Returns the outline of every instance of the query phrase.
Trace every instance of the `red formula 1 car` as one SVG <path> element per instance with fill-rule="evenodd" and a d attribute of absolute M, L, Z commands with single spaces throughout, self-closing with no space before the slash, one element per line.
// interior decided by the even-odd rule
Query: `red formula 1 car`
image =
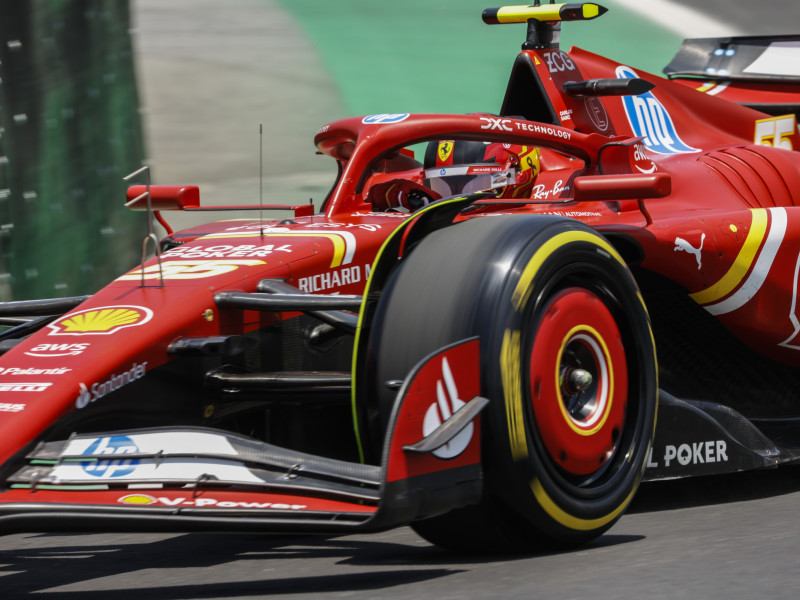
<path fill-rule="evenodd" d="M 800 142 L 794 113 L 800 105 L 800 80 L 785 67 L 796 43 L 781 37 L 690 41 L 670 67 L 674 80 L 662 79 L 579 49 L 564 52 L 557 47 L 561 22 L 598 17 L 606 10 L 593 3 L 487 9 L 485 22 L 528 24 L 527 40 L 513 67 L 500 115 L 383 114 L 341 120 L 319 129 L 315 146 L 339 165 L 338 177 L 318 214 L 308 205 L 295 207 L 292 219 L 223 221 L 169 234 L 158 243 L 158 254 L 91 296 L 0 304 L 5 331 L 0 339 L 0 530 L 230 530 L 335 533 L 378 530 L 410 523 L 424 537 L 448 548 L 507 551 L 580 544 L 606 531 L 627 508 L 641 480 L 729 472 L 793 462 L 799 456 L 800 322 L 797 306 L 800 259 Z M 198 188 L 138 185 L 128 190 L 132 209 L 199 210 Z"/>

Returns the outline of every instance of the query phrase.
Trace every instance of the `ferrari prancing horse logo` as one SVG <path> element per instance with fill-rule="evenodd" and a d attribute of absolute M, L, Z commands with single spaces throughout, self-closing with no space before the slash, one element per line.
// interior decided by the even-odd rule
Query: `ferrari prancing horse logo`
<path fill-rule="evenodd" d="M 438 159 L 437 166 L 449 165 L 453 162 L 448 160 L 451 158 L 454 146 L 454 142 L 450 140 L 439 142 L 437 150 L 437 157 Z"/>

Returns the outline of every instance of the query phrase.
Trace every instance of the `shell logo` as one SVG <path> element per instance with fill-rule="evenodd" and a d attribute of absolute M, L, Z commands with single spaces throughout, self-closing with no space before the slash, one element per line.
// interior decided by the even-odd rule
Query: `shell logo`
<path fill-rule="evenodd" d="M 121 497 L 118 500 L 119 503 L 136 505 L 147 505 L 154 504 L 158 502 L 157 498 L 148 495 L 140 494 L 132 494 Z"/>
<path fill-rule="evenodd" d="M 47 325 L 51 330 L 50 335 L 105 335 L 112 334 L 124 328 L 141 325 L 149 321 L 154 313 L 148 308 L 131 305 L 121 305 L 117 306 L 99 307 L 72 313 Z"/>

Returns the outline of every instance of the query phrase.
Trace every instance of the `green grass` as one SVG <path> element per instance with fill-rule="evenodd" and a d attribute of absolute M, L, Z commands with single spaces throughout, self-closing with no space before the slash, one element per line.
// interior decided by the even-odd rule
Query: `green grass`
<path fill-rule="evenodd" d="M 474 0 L 405 0 L 393 2 L 369 0 L 278 0 L 304 30 L 321 55 L 323 63 L 335 79 L 349 114 L 408 112 L 499 112 L 512 63 L 525 37 L 525 25 L 486 26 L 481 19 L 482 10 L 495 4 Z M 594 21 L 563 24 L 561 47 L 566 49 L 573 45 L 628 63 L 641 70 L 659 73 L 678 49 L 681 41 L 677 36 L 606 1 L 610 11 Z"/>

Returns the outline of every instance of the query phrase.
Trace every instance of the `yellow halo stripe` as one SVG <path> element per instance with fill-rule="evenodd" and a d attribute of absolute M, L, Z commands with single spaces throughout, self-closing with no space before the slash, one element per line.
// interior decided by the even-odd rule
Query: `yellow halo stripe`
<path fill-rule="evenodd" d="M 766 235 L 767 227 L 767 209 L 752 209 L 752 220 L 750 229 L 739 253 L 726 274 L 717 282 L 704 290 L 691 294 L 691 298 L 700 305 L 708 304 L 726 296 L 739 286 L 750 268 Z"/>
<path fill-rule="evenodd" d="M 588 531 L 600 528 L 608 524 L 621 515 L 632 499 L 636 491 L 635 487 L 631 492 L 616 509 L 601 517 L 593 519 L 584 519 L 576 517 L 566 512 L 553 501 L 544 489 L 539 479 L 536 478 L 531 481 L 530 486 L 537 501 L 542 508 L 557 522 L 563 526 L 570 529 L 580 531 Z"/>
<path fill-rule="evenodd" d="M 520 277 L 511 299 L 513 306 L 519 311 L 525 305 L 532 290 L 531 283 L 536 274 L 543 263 L 553 251 L 566 244 L 577 242 L 588 242 L 601 248 L 627 268 L 626 264 L 612 245 L 599 235 L 584 231 L 567 231 L 554 236 L 541 245 L 527 264 Z"/>

